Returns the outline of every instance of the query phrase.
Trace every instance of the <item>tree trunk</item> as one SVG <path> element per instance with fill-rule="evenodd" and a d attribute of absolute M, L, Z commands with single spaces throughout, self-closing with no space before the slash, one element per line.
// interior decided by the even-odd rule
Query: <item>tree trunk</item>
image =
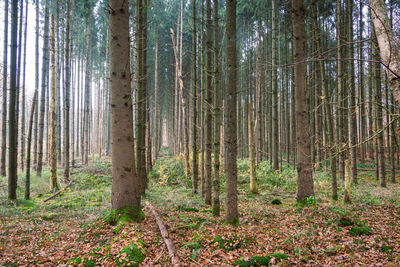
<path fill-rule="evenodd" d="M 17 197 L 16 191 L 17 189 L 17 156 L 17 134 L 16 113 L 17 91 L 18 89 L 16 85 L 17 76 L 17 47 L 18 15 L 18 0 L 11 0 L 11 36 L 10 59 L 10 90 L 9 113 L 9 159 L 8 188 L 8 199 L 15 200 Z"/>
<path fill-rule="evenodd" d="M 89 159 L 89 141 L 90 135 L 89 137 L 90 131 L 90 108 L 91 100 L 90 102 L 91 94 L 92 70 L 92 58 L 91 54 L 92 48 L 92 33 L 91 28 L 93 17 L 92 10 L 92 5 L 89 0 L 86 5 L 89 14 L 88 15 L 86 29 L 86 63 L 85 80 L 84 97 L 85 101 L 84 105 L 83 124 L 83 164 L 87 166 Z"/>
<path fill-rule="evenodd" d="M 356 103 L 355 82 L 355 78 L 354 61 L 348 62 L 350 70 L 349 71 L 349 76 L 350 80 L 349 82 L 350 86 L 349 105 L 348 111 L 349 131 L 349 143 L 351 148 L 350 151 L 351 173 L 351 182 L 356 184 L 358 183 L 357 176 L 357 144 L 358 140 L 357 133 L 357 120 Z M 348 58 L 354 58 L 353 32 L 353 0 L 347 0 L 347 5 L 348 15 L 347 13 L 349 23 L 348 28 L 348 41 L 350 42 L 348 54 Z"/>
<path fill-rule="evenodd" d="M 205 192 L 204 199 L 206 204 L 211 205 L 212 191 L 212 108 L 213 104 L 212 97 L 213 90 L 212 85 L 212 31 L 211 8 L 211 0 L 206 0 L 206 73 L 205 71 L 206 79 L 206 83 L 205 87 L 206 91 L 205 106 Z"/>
<path fill-rule="evenodd" d="M 197 98 L 198 94 L 197 85 L 197 40 L 196 17 L 196 0 L 192 0 L 192 4 L 193 30 L 192 32 L 193 44 L 192 48 L 193 52 L 193 57 L 192 61 L 193 67 L 192 75 L 193 79 L 192 82 L 193 90 L 192 99 L 193 103 L 192 126 L 192 164 L 193 186 L 193 193 L 197 194 L 198 192 L 198 132 L 198 121 L 197 123 L 198 114 L 197 105 L 198 107 Z"/>
<path fill-rule="evenodd" d="M 297 201 L 300 202 L 306 198 L 314 195 L 312 171 L 310 154 L 309 121 L 308 117 L 306 96 L 305 81 L 304 82 L 307 65 L 305 61 L 307 57 L 305 23 L 305 15 L 306 11 L 304 7 L 303 0 L 292 0 L 292 13 L 293 35 L 294 63 L 296 63 L 294 67 L 295 73 L 294 80 L 295 78 L 296 118 L 297 118 L 296 127 L 297 160 L 298 182 Z"/>
<path fill-rule="evenodd" d="M 51 90 L 50 95 L 50 176 L 51 188 L 54 192 L 58 189 L 57 176 L 57 157 L 56 134 L 57 119 L 56 114 L 56 57 L 55 44 L 54 17 L 52 14 L 50 17 L 50 63 L 51 69 L 50 86 Z"/>
<path fill-rule="evenodd" d="M 38 92 L 35 97 L 36 108 L 34 110 L 34 115 L 33 130 L 34 134 L 33 139 L 33 169 L 36 169 L 37 165 L 37 161 L 38 155 L 37 151 L 38 145 L 38 117 L 39 113 L 38 110 L 39 80 L 39 38 L 40 32 L 39 11 L 39 1 L 36 1 L 35 10 L 36 8 L 36 15 L 35 44 L 35 90 L 38 91 Z"/>
<path fill-rule="evenodd" d="M 34 95 L 32 100 L 32 104 L 30 116 L 28 129 L 27 144 L 27 152 L 26 167 L 25 188 L 25 199 L 28 200 L 30 199 L 30 184 L 31 156 L 31 150 L 32 132 L 34 116 L 36 105 L 37 100 L 38 88 L 35 88 Z"/>
<path fill-rule="evenodd" d="M 381 84 L 382 84 L 381 77 L 381 69 L 379 61 L 379 52 L 380 50 L 377 43 L 375 26 L 372 30 L 373 54 L 375 61 L 374 66 L 374 80 L 375 94 L 376 116 L 376 131 L 380 131 L 383 127 L 382 95 L 382 91 Z M 382 131 L 377 137 L 377 159 L 379 163 L 378 166 L 379 166 L 377 171 L 381 186 L 386 188 L 386 173 L 385 166 L 384 143 L 384 134 Z"/>
<path fill-rule="evenodd" d="M 69 152 L 70 144 L 70 85 L 70 2 L 71 1 L 67 0 L 66 20 L 65 37 L 65 59 L 64 63 L 65 65 L 64 88 L 64 139 L 63 137 L 64 145 L 63 149 L 64 155 L 64 180 L 67 184 L 70 180 L 69 176 L 70 156 L 70 150 Z"/>
<path fill-rule="evenodd" d="M 137 53 L 136 66 L 136 77 L 137 81 L 136 96 L 136 156 L 137 163 L 136 168 L 137 177 L 139 182 L 139 194 L 145 194 L 146 172 L 146 142 L 145 144 L 146 122 L 146 76 L 144 64 L 146 63 L 145 54 L 146 45 L 145 40 L 145 35 L 146 27 L 145 16 L 144 12 L 147 12 L 145 0 L 136 0 L 136 13 L 137 11 L 136 19 L 137 23 L 136 28 L 137 31 L 136 36 L 136 49 Z"/>
<path fill-rule="evenodd" d="M 3 61 L 3 84 L 2 95 L 3 93 L 2 100 L 2 138 L 1 149 L 0 176 L 6 176 L 6 166 L 7 138 L 7 98 L 8 90 L 7 92 L 8 62 L 7 64 L 8 56 L 8 9 L 9 3 L 8 5 L 8 0 L 5 0 L 4 5 L 4 30 Z"/>
<path fill-rule="evenodd" d="M 23 74 L 22 91 L 22 95 L 21 104 L 22 108 L 21 121 L 21 133 L 20 137 L 21 147 L 21 153 L 20 158 L 21 170 L 24 170 L 25 166 L 24 164 L 25 158 L 25 112 L 26 114 L 25 107 L 25 93 L 26 71 L 26 61 L 27 39 L 27 32 L 28 10 L 28 4 L 29 6 L 28 0 L 25 7 L 25 12 L 24 33 L 24 42 L 23 63 Z M 21 46 L 22 44 L 22 39 L 21 41 Z"/>
<path fill-rule="evenodd" d="M 254 133 L 254 129 L 253 102 L 253 98 L 252 94 L 249 93 L 249 108 L 248 112 L 249 136 L 249 145 L 248 143 L 249 148 L 250 168 L 250 191 L 255 194 L 258 193 L 257 186 L 256 166 L 256 162 Z"/>
<path fill-rule="evenodd" d="M 370 6 L 372 10 L 371 14 L 375 30 L 376 36 L 379 46 L 380 56 L 386 68 L 387 76 L 388 74 L 389 83 L 393 91 L 393 94 L 398 106 L 400 106 L 400 54 L 398 45 L 394 38 L 393 32 L 388 15 L 386 5 L 384 0 L 369 0 Z"/>
<path fill-rule="evenodd" d="M 219 33 L 218 24 L 219 20 L 218 15 L 218 0 L 214 0 L 214 14 L 213 12 L 214 20 L 214 152 L 214 168 L 213 187 L 213 191 L 212 208 L 214 216 L 220 216 L 220 151 L 221 124 L 221 96 L 220 75 L 219 52 Z"/>
<path fill-rule="evenodd" d="M 39 177 L 42 175 L 43 155 L 44 129 L 45 125 L 44 123 L 45 117 L 46 93 L 46 85 L 47 85 L 46 81 L 48 73 L 49 41 L 49 12 L 48 8 L 49 4 L 49 0 L 46 0 L 44 15 L 45 19 L 44 24 L 44 37 L 43 44 L 42 67 L 41 87 L 40 106 L 39 122 L 38 145 L 38 156 L 36 172 Z"/>
<path fill-rule="evenodd" d="M 279 141 L 278 116 L 278 94 L 277 73 L 277 65 L 278 61 L 277 56 L 277 45 L 279 45 L 277 40 L 276 19 L 277 10 L 276 9 L 276 0 L 272 0 L 272 137 L 271 141 L 272 149 L 272 164 L 273 170 L 279 170 L 279 161 L 278 157 Z"/>
<path fill-rule="evenodd" d="M 134 157 L 133 117 L 132 102 L 130 59 L 129 22 L 129 13 L 128 2 L 123 0 L 109 0 L 110 9 L 109 23 L 110 81 L 110 92 L 112 144 L 112 172 L 113 176 L 112 183 L 112 209 L 129 208 L 131 213 L 138 219 L 140 208 L 140 196 L 138 180 L 134 173 L 135 166 Z"/>
<path fill-rule="evenodd" d="M 237 223 L 239 219 L 238 210 L 237 179 L 237 129 L 236 122 L 237 118 L 236 105 L 237 86 L 236 82 L 237 78 L 236 47 L 236 0 L 226 0 L 226 66 L 227 80 L 225 92 L 224 130 L 225 164 L 224 162 L 226 178 L 226 222 L 231 223 Z"/>

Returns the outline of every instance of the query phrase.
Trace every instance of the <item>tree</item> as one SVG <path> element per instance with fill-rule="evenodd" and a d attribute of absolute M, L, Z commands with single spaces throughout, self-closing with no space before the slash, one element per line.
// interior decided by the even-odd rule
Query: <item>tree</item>
<path fill-rule="evenodd" d="M 45 115 L 46 95 L 46 86 L 47 86 L 46 82 L 48 74 L 49 40 L 49 34 L 48 36 L 49 30 L 49 0 L 46 0 L 45 4 L 44 17 L 45 18 L 44 23 L 44 30 L 43 49 L 42 62 L 41 85 L 40 108 L 39 120 L 38 147 L 37 166 L 36 168 L 37 176 L 42 176 L 43 154 L 44 124 Z"/>
<path fill-rule="evenodd" d="M 141 194 L 145 194 L 146 180 L 146 144 L 145 140 L 146 132 L 146 78 L 145 67 L 146 61 L 145 57 L 146 43 L 145 35 L 146 27 L 145 17 L 144 13 L 147 12 L 146 0 L 137 0 L 135 9 L 136 13 L 136 31 L 137 29 L 136 38 L 136 82 L 136 161 L 137 159 L 136 167 L 136 171 L 139 184 L 139 191 Z"/>
<path fill-rule="evenodd" d="M 371 14 L 373 21 L 375 32 L 379 47 L 380 55 L 382 62 L 385 66 L 391 88 L 392 88 L 394 97 L 399 107 L 400 105 L 400 54 L 398 46 L 394 38 L 393 32 L 388 15 L 386 5 L 384 0 L 369 0 L 370 6 L 372 11 Z"/>
<path fill-rule="evenodd" d="M 198 96 L 197 85 L 197 40 L 196 17 L 196 0 L 192 0 L 192 5 L 193 27 L 192 34 L 193 42 L 192 47 L 193 53 L 193 57 L 192 62 L 193 66 L 192 77 L 193 77 L 192 84 L 193 89 L 192 90 L 193 94 L 192 95 L 193 110 L 192 114 L 192 155 L 193 153 L 192 160 L 192 164 L 193 186 L 193 191 L 196 195 L 198 192 L 198 133 L 198 125 L 197 121 L 198 115 L 197 108 L 198 104 L 197 97 Z"/>
<path fill-rule="evenodd" d="M 130 61 L 129 14 L 128 2 L 123 0 L 109 0 L 109 32 L 110 36 L 109 41 L 110 65 L 110 95 L 112 143 L 111 151 L 112 155 L 112 209 L 116 210 L 124 208 L 128 209 L 135 219 L 139 219 L 140 201 L 140 195 L 138 179 L 134 174 L 135 165 L 134 156 L 133 119 Z"/>
<path fill-rule="evenodd" d="M 214 19 L 214 80 L 214 166 L 213 189 L 213 200 L 212 198 L 213 214 L 215 216 L 220 216 L 220 177 L 219 179 L 220 171 L 220 148 L 221 126 L 221 96 L 220 75 L 219 52 L 219 32 L 218 25 L 219 21 L 218 14 L 218 0 L 214 0 L 214 11 L 213 15 Z"/>
<path fill-rule="evenodd" d="M 83 164 L 88 164 L 89 158 L 89 139 L 90 129 L 89 131 L 90 123 L 90 106 L 91 92 L 92 70 L 92 28 L 93 18 L 92 7 L 93 5 L 92 0 L 88 0 L 85 5 L 88 14 L 86 19 L 86 63 L 85 80 L 84 97 L 85 101 L 84 103 L 83 126 L 83 131 L 82 129 L 83 137 Z"/>
<path fill-rule="evenodd" d="M 68 182 L 70 178 L 69 177 L 70 153 L 69 149 L 70 145 L 70 89 L 70 2 L 71 1 L 67 0 L 66 22 L 65 37 L 65 62 L 64 60 L 65 67 L 64 90 L 64 149 L 64 181 Z"/>
<path fill-rule="evenodd" d="M 236 84 L 237 79 L 236 54 L 236 0 L 226 0 L 226 65 L 227 81 L 225 91 L 224 130 L 225 164 L 224 162 L 226 178 L 226 215 L 225 220 L 229 223 L 237 223 L 239 219 L 237 199 L 238 199 L 237 192 L 237 130 L 236 121 L 237 117 L 236 102 L 237 95 Z"/>
<path fill-rule="evenodd" d="M 314 195 L 311 160 L 310 153 L 311 148 L 309 134 L 309 121 L 307 107 L 305 83 L 305 76 L 307 64 L 305 60 L 307 59 L 305 22 L 305 17 L 306 11 L 304 5 L 303 0 L 292 0 L 292 14 L 293 36 L 293 54 L 295 65 L 294 64 L 295 95 L 296 101 L 295 105 L 296 111 L 296 126 L 297 164 L 298 180 L 297 201 L 300 202 L 306 198 Z"/>
<path fill-rule="evenodd" d="M 27 143 L 27 154 L 26 165 L 25 186 L 25 199 L 28 200 L 30 199 L 30 184 L 31 156 L 31 151 L 32 133 L 33 123 L 36 103 L 37 101 L 38 88 L 35 88 L 34 95 L 32 100 L 32 104 L 29 122 L 28 128 Z"/>
<path fill-rule="evenodd" d="M 272 0 L 272 49 L 271 47 L 272 53 L 272 139 L 271 137 L 272 161 L 273 169 L 278 171 L 279 165 L 279 160 L 278 155 L 279 145 L 278 112 L 278 85 L 277 78 L 278 80 L 277 71 L 278 58 L 277 47 L 278 43 L 277 38 L 278 35 L 276 27 L 277 20 L 276 17 L 277 12 L 276 7 L 276 0 Z"/>
<path fill-rule="evenodd" d="M 8 0 L 5 0 L 4 5 L 4 30 L 3 61 L 3 86 L 2 95 L 3 93 L 2 99 L 3 103 L 2 104 L 2 130 L 1 157 L 0 176 L 6 176 L 6 154 L 7 146 L 6 148 L 7 124 L 7 85 L 8 77 L 7 79 L 8 71 L 8 66 L 7 62 L 8 56 L 8 8 L 9 4 Z"/>
<path fill-rule="evenodd" d="M 212 98 L 212 39 L 212 30 L 211 7 L 211 0 L 206 0 L 206 68 L 206 72 L 205 76 L 206 80 L 206 88 L 205 93 L 206 95 L 204 104 L 205 104 L 205 165 L 205 192 L 204 199 L 207 204 L 211 205 L 212 191 L 212 126 L 212 107 L 213 103 Z"/>
<path fill-rule="evenodd" d="M 22 86 L 21 107 L 22 105 L 21 116 L 21 130 L 20 139 L 21 145 L 20 160 L 21 170 L 24 170 L 25 164 L 24 166 L 25 156 L 25 137 L 26 139 L 25 130 L 25 104 L 26 94 L 25 90 L 26 80 L 26 67 L 27 45 L 27 33 L 28 11 L 28 7 L 29 3 L 27 2 L 25 6 L 25 14 L 24 31 L 24 35 L 23 40 L 24 38 L 23 66 L 22 79 L 23 79 Z M 22 38 L 21 41 L 21 45 L 19 46 L 22 46 Z M 21 26 L 21 30 L 22 32 L 22 28 Z"/>
<path fill-rule="evenodd" d="M 10 59 L 10 90 L 9 113 L 9 158 L 8 185 L 8 198 L 14 201 L 17 197 L 16 191 L 17 189 L 17 178 L 18 180 L 17 171 L 17 132 L 16 113 L 17 91 L 18 89 L 16 85 L 17 76 L 17 47 L 18 15 L 18 0 L 12 0 L 11 5 L 11 36 Z"/>
<path fill-rule="evenodd" d="M 56 55 L 55 46 L 55 26 L 54 17 L 52 14 L 50 17 L 50 66 L 51 70 L 50 85 L 50 178 L 51 188 L 54 192 L 58 189 L 57 176 L 57 158 L 56 135 L 56 119 L 57 121 L 56 112 L 56 58 L 55 53 Z"/>

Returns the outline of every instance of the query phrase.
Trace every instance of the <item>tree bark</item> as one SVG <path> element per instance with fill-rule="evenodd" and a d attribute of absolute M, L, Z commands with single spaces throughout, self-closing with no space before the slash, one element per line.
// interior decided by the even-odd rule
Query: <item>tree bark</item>
<path fill-rule="evenodd" d="M 314 195 L 312 171 L 310 153 L 309 122 L 307 108 L 305 81 L 305 74 L 307 65 L 305 61 L 307 57 L 305 23 L 305 19 L 306 9 L 305 11 L 303 0 L 292 0 L 292 12 L 293 38 L 294 60 L 295 64 L 294 68 L 295 72 L 294 80 L 295 78 L 296 118 L 297 118 L 296 127 L 297 137 L 296 135 L 297 153 L 297 162 L 298 182 L 297 201 L 300 202 L 306 198 Z"/>
<path fill-rule="evenodd" d="M 192 32 L 193 44 L 192 48 L 193 52 L 193 57 L 192 62 L 193 66 L 192 77 L 193 77 L 192 84 L 193 87 L 192 92 L 193 92 L 192 97 L 193 104 L 192 106 L 193 110 L 192 119 L 192 162 L 193 188 L 193 193 L 198 194 L 198 174 L 199 176 L 198 169 L 198 124 L 197 120 L 198 116 L 198 112 L 197 105 L 198 107 L 197 98 L 198 94 L 197 85 L 197 39 L 196 16 L 196 0 L 192 0 L 192 6 L 193 28 Z"/>
<path fill-rule="evenodd" d="M 58 189 L 57 176 L 57 157 L 56 134 L 57 119 L 56 114 L 56 57 L 55 44 L 54 17 L 52 14 L 50 17 L 50 64 L 51 68 L 50 87 L 50 148 L 50 179 L 51 189 L 54 191 Z"/>
<path fill-rule="evenodd" d="M 71 77 L 70 70 L 70 0 L 67 0 L 66 20 L 65 37 L 65 59 L 64 63 L 65 65 L 64 88 L 64 144 L 63 150 L 64 154 L 64 158 L 63 160 L 64 166 L 64 181 L 67 182 L 71 179 L 69 178 L 70 156 L 70 150 L 69 152 L 70 144 L 70 75 Z"/>
<path fill-rule="evenodd" d="M 4 30 L 3 61 L 3 84 L 2 95 L 3 93 L 2 100 L 2 138 L 1 149 L 0 176 L 6 176 L 6 158 L 7 146 L 6 148 L 7 140 L 7 97 L 8 91 L 7 93 L 8 69 L 8 62 L 7 64 L 8 58 L 8 10 L 9 4 L 8 0 L 5 0 L 4 5 Z"/>
<path fill-rule="evenodd" d="M 46 85 L 47 85 L 46 81 L 48 74 L 49 40 L 49 12 L 48 8 L 49 4 L 49 0 L 46 0 L 44 14 L 45 19 L 44 24 L 44 37 L 43 44 L 42 67 L 41 87 L 40 106 L 39 122 L 38 145 L 38 155 L 36 172 L 39 177 L 42 175 L 43 155 L 44 129 L 45 125 L 44 123 L 45 117 L 46 93 Z"/>
<path fill-rule="evenodd" d="M 386 5 L 384 0 L 369 0 L 370 6 L 372 10 L 371 14 L 375 30 L 376 36 L 379 46 L 380 56 L 382 60 L 382 64 L 384 64 L 388 75 L 389 83 L 393 91 L 393 94 L 398 106 L 400 106 L 400 54 L 398 45 L 394 38 L 393 32 L 388 15 Z"/>
<path fill-rule="evenodd" d="M 213 15 L 214 19 L 214 80 L 214 144 L 213 148 L 214 156 L 214 166 L 213 187 L 212 210 L 214 216 L 220 216 L 220 151 L 221 124 L 221 96 L 220 75 L 219 52 L 219 32 L 218 25 L 219 21 L 218 14 L 218 0 L 214 0 L 214 11 Z"/>
<path fill-rule="evenodd" d="M 137 162 L 136 167 L 136 171 L 139 183 L 139 191 L 141 194 L 145 194 L 146 174 L 146 145 L 145 141 L 146 131 L 146 77 L 145 68 L 144 66 L 146 62 L 144 50 L 146 49 L 145 36 L 146 26 L 145 28 L 144 12 L 147 12 L 147 8 L 144 0 L 136 0 L 136 19 L 137 23 L 136 28 L 137 31 L 136 36 L 136 49 L 137 53 L 136 64 L 136 114 L 136 158 Z"/>
<path fill-rule="evenodd" d="M 134 153 L 133 120 L 132 99 L 131 82 L 130 59 L 129 16 L 129 11 L 128 2 L 123 0 L 110 0 L 109 19 L 109 32 L 110 36 L 109 40 L 110 64 L 110 92 L 112 145 L 112 173 L 113 177 L 112 182 L 112 209 L 129 208 L 134 213 L 139 215 L 140 207 L 140 194 L 138 180 L 134 173 L 135 166 Z"/>
<path fill-rule="evenodd" d="M 18 180 L 17 171 L 17 146 L 17 138 L 16 107 L 17 97 L 16 99 L 18 89 L 16 85 L 17 76 L 17 43 L 18 21 L 18 0 L 11 0 L 11 36 L 10 59 L 10 89 L 9 112 L 9 160 L 8 169 L 9 167 L 8 176 L 8 199 L 15 200 L 17 197 L 16 191 L 17 189 L 17 178 Z"/>
<path fill-rule="evenodd" d="M 237 78 L 236 55 L 236 0 L 226 0 L 226 65 L 227 81 L 225 91 L 224 130 L 225 164 L 224 162 L 226 178 L 226 215 L 225 220 L 229 223 L 237 223 L 239 219 L 238 209 L 237 182 L 237 130 L 236 121 L 237 117 L 236 104 L 237 86 L 236 82 Z"/>
<path fill-rule="evenodd" d="M 206 204 L 211 205 L 212 191 L 212 109 L 213 104 L 212 97 L 213 88 L 212 87 L 212 31 L 211 8 L 211 0 L 206 0 L 206 73 L 205 71 L 206 79 L 206 83 L 205 87 L 206 91 L 205 106 L 205 192 L 204 199 Z"/>

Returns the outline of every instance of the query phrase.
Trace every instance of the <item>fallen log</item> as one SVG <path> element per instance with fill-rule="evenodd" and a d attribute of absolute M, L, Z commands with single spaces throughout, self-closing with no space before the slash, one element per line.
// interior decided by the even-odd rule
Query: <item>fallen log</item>
<path fill-rule="evenodd" d="M 65 187 L 59 190 L 55 193 L 52 195 L 46 198 L 43 202 L 46 202 L 54 198 L 63 192 L 68 188 L 71 186 L 73 181 L 71 180 Z"/>
<path fill-rule="evenodd" d="M 168 250 L 168 253 L 172 263 L 172 265 L 177 267 L 180 266 L 178 258 L 175 256 L 175 252 L 173 243 L 169 236 L 167 229 L 165 225 L 161 219 L 153 206 L 148 202 L 146 202 L 147 207 L 148 206 L 156 220 L 157 223 L 160 231 Z"/>

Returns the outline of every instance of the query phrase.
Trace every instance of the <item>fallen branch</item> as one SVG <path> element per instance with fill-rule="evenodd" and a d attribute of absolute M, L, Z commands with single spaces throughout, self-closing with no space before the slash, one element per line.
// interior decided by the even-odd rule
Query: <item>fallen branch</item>
<path fill-rule="evenodd" d="M 55 193 L 52 195 L 46 198 L 43 202 L 46 202 L 54 198 L 63 192 L 68 188 L 71 186 L 73 181 L 71 180 L 65 187 L 59 190 Z"/>
<path fill-rule="evenodd" d="M 177 267 L 180 266 L 178 258 L 175 256 L 175 252 L 173 243 L 169 236 L 166 226 L 160 218 L 154 207 L 148 202 L 146 202 L 146 204 L 149 208 L 153 214 L 155 218 L 162 236 L 167 247 L 169 256 L 171 259 L 172 265 Z"/>

